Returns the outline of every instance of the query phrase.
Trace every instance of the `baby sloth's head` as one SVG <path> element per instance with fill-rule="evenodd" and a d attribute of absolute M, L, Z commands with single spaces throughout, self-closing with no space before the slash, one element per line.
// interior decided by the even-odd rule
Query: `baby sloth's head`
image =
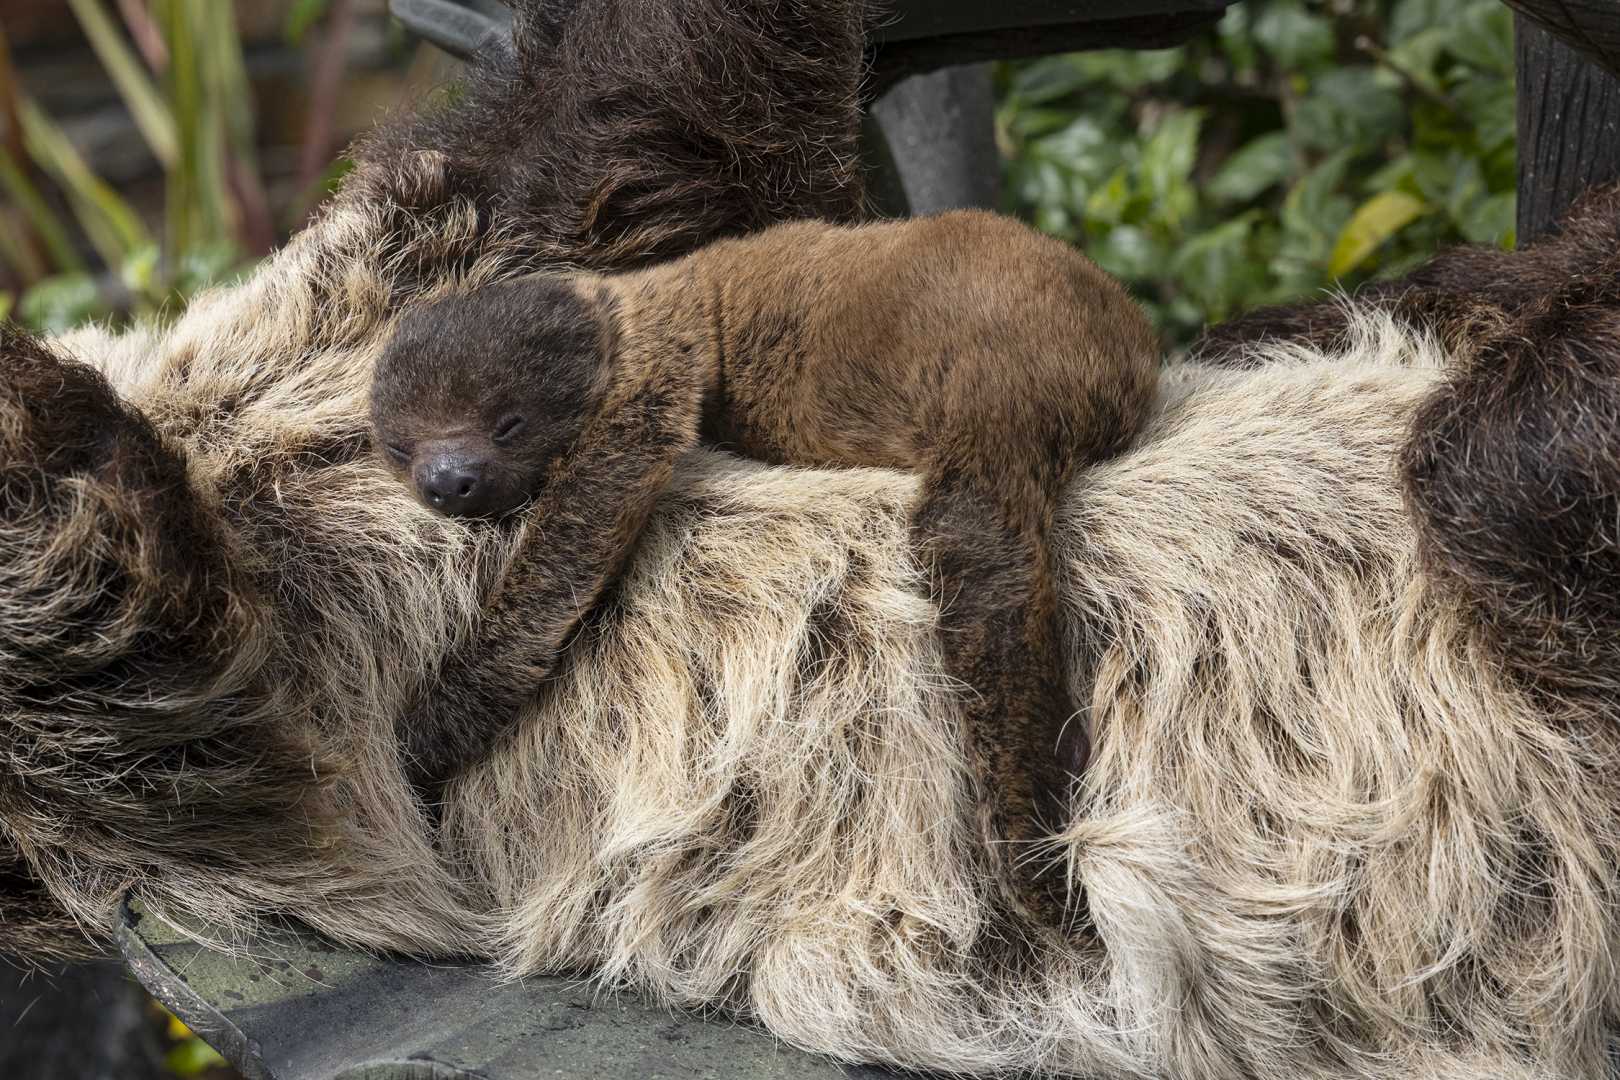
<path fill-rule="evenodd" d="M 522 505 L 538 491 L 551 464 L 569 447 L 602 399 L 608 369 L 604 322 L 576 283 L 560 278 L 525 278 L 486 287 L 426 305 L 406 314 L 377 364 L 372 390 L 371 415 L 375 445 L 386 464 L 431 508 L 452 516 L 500 516 Z"/>

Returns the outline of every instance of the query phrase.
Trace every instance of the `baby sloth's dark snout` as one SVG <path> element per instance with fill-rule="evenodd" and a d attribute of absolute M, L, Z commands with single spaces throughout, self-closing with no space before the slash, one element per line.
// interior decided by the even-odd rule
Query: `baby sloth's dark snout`
<path fill-rule="evenodd" d="M 509 508 L 491 475 L 491 464 L 487 457 L 465 443 L 449 442 L 420 452 L 413 471 L 413 480 L 422 501 L 434 509 L 449 516 L 486 516 Z"/>

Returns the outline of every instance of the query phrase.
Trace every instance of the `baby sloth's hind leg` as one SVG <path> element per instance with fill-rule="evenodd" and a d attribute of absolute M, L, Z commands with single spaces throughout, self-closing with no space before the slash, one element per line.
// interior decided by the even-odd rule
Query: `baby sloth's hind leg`
<path fill-rule="evenodd" d="M 1059 882 L 1041 872 L 1039 841 L 1063 826 L 1070 785 L 1085 767 L 1090 743 L 1062 682 L 1058 591 L 1048 539 L 1057 498 L 1070 472 L 1060 416 L 1049 417 L 1052 430 L 1042 433 L 1022 426 L 1010 432 L 998 417 L 962 410 L 948 416 L 928 465 L 922 498 L 914 514 L 911 532 L 940 602 L 939 625 L 945 671 L 962 686 L 965 736 L 974 774 L 982 788 L 977 801 L 980 832 L 994 845 L 1009 882 L 1035 882 L 1036 889 L 1021 889 L 1022 898 L 1046 922 L 1060 922 L 1067 904 Z M 986 456 L 985 447 L 998 447 L 998 454 Z"/>

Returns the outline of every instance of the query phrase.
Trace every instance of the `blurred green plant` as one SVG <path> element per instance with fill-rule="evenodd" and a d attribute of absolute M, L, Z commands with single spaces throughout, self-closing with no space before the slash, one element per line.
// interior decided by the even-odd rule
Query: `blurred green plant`
<path fill-rule="evenodd" d="M 1448 243 L 1512 244 L 1515 209 L 1514 58 L 1510 12 L 1497 0 L 1337 0 L 1331 6 L 1299 0 L 1252 0 L 1230 8 L 1214 30 L 1181 48 L 1153 52 L 1111 51 L 1057 56 L 1000 68 L 997 132 L 1006 163 L 1008 208 L 1084 248 L 1100 265 L 1129 282 L 1172 344 L 1185 343 L 1203 325 L 1249 308 L 1403 272 Z"/>
<path fill-rule="evenodd" d="M 180 1020 L 162 1006 L 158 1006 L 164 1019 L 165 1037 L 168 1044 L 164 1059 L 164 1066 L 169 1073 L 183 1080 L 221 1074 L 235 1076 L 222 1056 L 194 1033 Z"/>
<path fill-rule="evenodd" d="M 231 173 L 258 181 L 252 166 L 252 104 L 243 66 L 233 4 L 202 0 L 154 0 L 150 8 L 126 6 L 132 17 L 150 21 L 129 34 L 101 0 L 68 0 L 72 10 L 165 175 L 168 195 L 163 236 L 155 238 L 134 208 L 96 174 L 60 128 L 17 84 L 8 62 L 0 86 L 8 115 L 15 119 L 14 138 L 0 152 L 0 188 L 19 210 L 43 251 L 27 251 L 28 238 L 17 238 L 1 253 L 25 287 L 13 312 L 23 323 L 53 331 L 118 312 L 150 314 L 231 272 L 241 263 L 256 223 L 247 219 L 253 205 Z M 54 185 L 71 216 L 65 220 L 40 184 L 42 178 Z M 100 267 L 85 257 L 75 237 L 83 236 Z M 228 170 L 227 149 L 242 162 Z M 147 56 L 139 55 L 133 42 L 147 42 Z"/>
<path fill-rule="evenodd" d="M 0 29 L 0 115 L 6 138 L 0 142 L 0 193 L 12 207 L 17 231 L 0 226 L 0 257 L 23 287 L 19 296 L 0 293 L 0 312 L 40 330 L 59 332 L 89 320 L 156 316 L 177 310 L 199 289 L 232 277 L 269 250 L 282 227 L 296 224 L 343 171 L 330 162 L 330 99 L 340 91 L 343 34 L 316 50 L 328 75 L 314 103 L 305 155 L 315 161 L 295 203 L 278 223 L 270 208 L 257 159 L 254 103 L 233 3 L 222 0 L 118 0 L 116 16 L 104 0 L 67 0 L 84 33 L 164 175 L 166 195 L 160 234 L 155 236 L 130 203 L 98 177 L 61 128 L 28 94 L 16 76 L 4 34 Z M 302 42 L 314 24 L 336 13 L 352 20 L 348 0 L 299 0 L 289 8 L 284 33 L 289 42 Z"/>

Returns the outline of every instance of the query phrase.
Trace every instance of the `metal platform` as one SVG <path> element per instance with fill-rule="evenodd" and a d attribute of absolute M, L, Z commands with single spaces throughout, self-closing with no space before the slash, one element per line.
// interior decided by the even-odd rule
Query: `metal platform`
<path fill-rule="evenodd" d="M 756 1028 L 733 1020 L 679 1014 L 626 994 L 606 994 L 582 980 L 550 977 L 501 982 L 485 967 L 382 958 L 340 949 L 311 934 L 285 925 L 270 928 L 237 954 L 210 950 L 131 905 L 123 911 L 117 938 L 126 963 L 148 990 L 251 1080 L 797 1080 L 899 1080 L 894 1072 L 846 1065 L 784 1046 Z"/>

